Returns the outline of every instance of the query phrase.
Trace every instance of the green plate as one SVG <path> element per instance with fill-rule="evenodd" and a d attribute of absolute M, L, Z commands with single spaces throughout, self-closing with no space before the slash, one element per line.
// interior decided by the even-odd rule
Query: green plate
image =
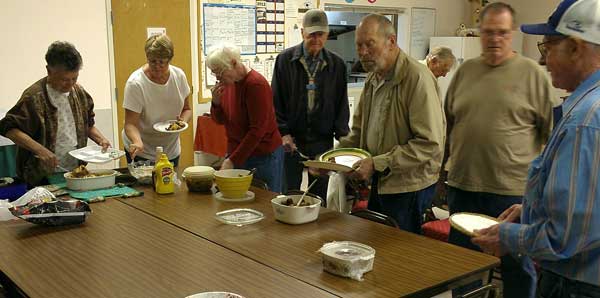
<path fill-rule="evenodd" d="M 362 159 L 366 158 L 371 157 L 370 153 L 364 150 L 357 148 L 337 148 L 339 149 L 334 149 L 326 152 L 322 154 L 319 158 L 319 161 L 328 161 L 330 158 L 342 156 L 354 156 L 359 157 Z"/>
<path fill-rule="evenodd" d="M 313 160 L 308 160 L 310 161 L 304 161 L 303 164 L 307 167 L 327 170 L 341 172 L 349 172 L 353 170 L 351 167 L 348 167 L 344 165 L 332 163 L 330 162 L 325 162 Z"/>
<path fill-rule="evenodd" d="M 319 160 L 307 161 L 303 162 L 306 166 L 311 167 L 342 172 L 348 172 L 353 170 L 352 166 L 358 161 L 372 156 L 366 151 L 361 149 L 355 148 L 341 148 L 324 152 L 319 158 Z M 335 162 L 328 161 L 333 158 L 335 158 Z"/>

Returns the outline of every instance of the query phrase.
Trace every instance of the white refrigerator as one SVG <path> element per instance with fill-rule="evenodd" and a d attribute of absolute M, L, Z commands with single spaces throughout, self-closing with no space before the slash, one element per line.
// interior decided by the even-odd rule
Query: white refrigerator
<path fill-rule="evenodd" d="M 430 50 L 438 46 L 445 46 L 450 48 L 457 59 L 457 63 L 449 73 L 444 77 L 438 78 L 438 84 L 440 88 L 440 92 L 443 100 L 445 99 L 446 92 L 453 76 L 456 70 L 464 61 L 477 57 L 481 54 L 481 46 L 479 37 L 430 37 Z M 513 50 L 519 53 L 522 53 L 523 34 L 519 31 L 513 31 Z"/>

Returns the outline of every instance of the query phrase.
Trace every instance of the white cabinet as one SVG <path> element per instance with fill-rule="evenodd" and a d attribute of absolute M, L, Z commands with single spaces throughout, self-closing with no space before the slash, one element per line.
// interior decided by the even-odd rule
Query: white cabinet
<path fill-rule="evenodd" d="M 430 37 L 430 50 L 438 46 L 445 46 L 451 48 L 453 53 L 457 59 L 457 65 L 444 77 L 438 78 L 438 84 L 440 88 L 442 99 L 444 99 L 449 84 L 458 66 L 467 60 L 477 57 L 481 54 L 481 45 L 479 37 Z M 521 32 L 517 31 L 513 31 L 513 50 L 519 53 L 522 53 L 522 48 L 523 36 Z"/>

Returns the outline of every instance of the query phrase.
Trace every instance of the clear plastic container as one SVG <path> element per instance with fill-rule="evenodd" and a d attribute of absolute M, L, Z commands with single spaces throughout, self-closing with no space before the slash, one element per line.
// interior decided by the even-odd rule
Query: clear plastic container
<path fill-rule="evenodd" d="M 369 246 L 357 242 L 347 241 L 343 241 L 337 242 L 335 241 L 324 244 L 319 250 L 322 255 L 323 269 L 328 272 L 337 275 L 350 278 L 361 282 L 363 274 L 372 270 L 375 256 L 375 250 Z"/>
<path fill-rule="evenodd" d="M 184 181 L 185 181 L 189 191 L 196 192 L 210 192 L 213 184 L 215 170 L 211 167 L 205 166 L 194 166 L 186 168 L 183 172 L 182 177 Z"/>
<path fill-rule="evenodd" d="M 226 224 L 241 226 L 250 224 L 255 223 L 263 219 L 264 217 L 263 213 L 256 210 L 244 208 L 242 209 L 232 209 L 219 212 L 215 215 L 216 219 Z"/>
<path fill-rule="evenodd" d="M 137 179 L 138 183 L 148 185 L 152 184 L 152 176 L 155 164 L 155 162 L 150 160 L 144 160 L 142 161 L 136 161 L 128 164 L 128 168 L 131 175 Z"/>

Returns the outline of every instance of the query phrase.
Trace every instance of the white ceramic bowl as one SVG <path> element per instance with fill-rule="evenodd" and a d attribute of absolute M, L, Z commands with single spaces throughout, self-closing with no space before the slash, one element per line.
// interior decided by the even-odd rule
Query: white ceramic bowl
<path fill-rule="evenodd" d="M 66 185 L 68 189 L 75 190 L 91 190 L 111 187 L 115 185 L 115 178 L 118 174 L 118 172 L 114 170 L 89 170 L 90 173 L 95 174 L 102 175 L 97 177 L 81 178 L 76 178 L 72 177 L 70 172 L 64 174 L 66 181 Z"/>
<path fill-rule="evenodd" d="M 309 205 L 296 207 L 295 205 L 303 195 L 281 195 L 272 199 L 271 202 L 275 215 L 276 219 L 282 222 L 290 224 L 301 224 L 315 221 L 318 217 L 321 203 L 320 199 L 307 195 L 303 199 L 310 204 Z M 291 198 L 293 202 L 293 206 L 288 206 L 283 204 L 288 198 Z"/>

